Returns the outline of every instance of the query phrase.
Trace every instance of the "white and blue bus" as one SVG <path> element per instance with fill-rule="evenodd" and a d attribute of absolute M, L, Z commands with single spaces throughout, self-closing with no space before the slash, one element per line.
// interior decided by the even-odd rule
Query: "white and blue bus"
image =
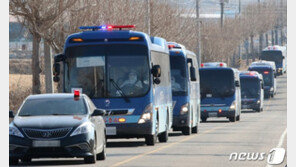
<path fill-rule="evenodd" d="M 201 104 L 201 118 L 202 122 L 206 122 L 208 117 L 224 117 L 228 118 L 232 122 L 239 121 L 241 113 L 241 96 L 240 83 L 239 72 L 237 69 L 221 66 L 223 67 L 208 67 L 200 68 L 199 73 L 200 71 L 200 82 Z"/>
<path fill-rule="evenodd" d="M 269 46 L 264 49 L 261 54 L 260 58 L 261 60 L 274 61 L 276 66 L 276 73 L 277 75 L 281 75 L 286 72 L 287 68 L 287 51 L 285 46 L 281 46 L 275 45 L 273 46 Z"/>
<path fill-rule="evenodd" d="M 121 29 L 128 28 L 133 28 L 133 25 L 119 26 L 108 25 L 106 26 L 100 26 L 80 27 L 83 31 L 78 33 L 69 35 L 64 46 L 64 53 L 56 56 L 55 59 L 54 69 L 56 69 L 54 80 L 59 81 L 59 62 L 63 63 L 63 86 L 64 92 L 73 92 L 73 90 L 78 90 L 88 95 L 97 107 L 104 109 L 108 112 L 104 117 L 106 124 L 106 134 L 107 138 L 145 138 L 146 145 L 154 145 L 157 139 L 161 142 L 167 142 L 168 138 L 168 132 L 172 126 L 172 114 L 173 110 L 171 86 L 170 65 L 170 60 L 168 47 L 166 41 L 162 38 L 149 36 L 145 33 Z"/>
<path fill-rule="evenodd" d="M 187 49 L 182 45 L 173 42 L 169 42 L 168 45 L 170 49 L 171 78 L 172 84 L 172 90 L 174 106 L 173 115 L 173 131 L 181 131 L 185 135 L 189 135 L 192 133 L 198 133 L 198 129 L 200 120 L 200 89 L 198 67 L 197 58 L 195 54 Z"/>

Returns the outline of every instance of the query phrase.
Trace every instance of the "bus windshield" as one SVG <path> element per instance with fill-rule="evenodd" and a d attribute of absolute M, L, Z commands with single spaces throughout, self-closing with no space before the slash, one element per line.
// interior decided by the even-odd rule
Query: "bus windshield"
<path fill-rule="evenodd" d="M 273 77 L 274 79 L 273 71 L 271 70 L 265 69 L 253 68 L 248 70 L 252 71 L 256 71 L 261 74 L 262 74 L 264 82 L 264 86 L 272 86 L 273 84 Z"/>
<path fill-rule="evenodd" d="M 260 82 L 258 78 L 242 78 L 240 79 L 241 83 L 241 97 L 244 98 L 255 98 L 260 97 Z"/>
<path fill-rule="evenodd" d="M 209 69 L 205 70 L 201 69 L 203 70 L 200 70 L 200 80 L 201 94 L 201 98 L 212 97 L 219 97 L 217 98 L 224 97 L 228 97 L 233 96 L 235 92 L 234 79 L 234 74 L 232 70 L 213 69 Z"/>
<path fill-rule="evenodd" d="M 83 46 L 68 48 L 66 52 L 67 60 L 66 58 L 65 87 L 65 91 L 70 92 L 74 89 L 82 89 L 82 92 L 86 94 L 91 98 L 112 97 L 121 97 L 124 95 L 131 97 L 144 96 L 148 91 L 150 82 L 149 75 L 150 73 L 148 59 L 147 47 L 140 45 L 125 45 L 95 45 Z"/>
<path fill-rule="evenodd" d="M 188 86 L 187 81 L 188 83 L 186 72 L 186 66 L 187 62 L 186 62 L 184 57 L 178 56 L 170 56 L 171 75 L 172 91 L 173 96 L 186 96 L 188 91 Z"/>
<path fill-rule="evenodd" d="M 277 66 L 281 64 L 282 64 L 283 56 L 282 57 L 282 52 L 280 51 L 263 51 L 261 57 L 262 60 L 270 61 L 274 61 Z"/>

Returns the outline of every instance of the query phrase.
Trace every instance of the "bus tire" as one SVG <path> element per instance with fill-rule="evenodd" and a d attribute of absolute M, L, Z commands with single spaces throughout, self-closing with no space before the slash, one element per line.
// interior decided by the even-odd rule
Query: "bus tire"
<path fill-rule="evenodd" d="M 273 98 L 274 97 L 274 93 L 270 94 L 270 97 Z"/>
<path fill-rule="evenodd" d="M 155 135 L 147 135 L 145 138 L 145 144 L 149 146 L 154 146 L 156 142 L 157 138 L 157 136 Z"/>
<path fill-rule="evenodd" d="M 229 121 L 231 122 L 235 122 L 236 121 L 236 117 L 235 116 L 231 116 L 230 118 L 229 116 Z"/>
<path fill-rule="evenodd" d="M 197 134 L 198 132 L 198 125 L 196 125 L 196 126 L 192 128 L 192 133 Z"/>
<path fill-rule="evenodd" d="M 236 117 L 236 121 L 240 121 L 240 115 L 239 115 L 237 116 Z"/>
<path fill-rule="evenodd" d="M 207 121 L 207 117 L 201 117 L 202 122 L 206 122 Z"/>
<path fill-rule="evenodd" d="M 191 135 L 191 128 L 189 127 L 184 127 L 182 130 L 182 134 L 185 135 Z"/>
<path fill-rule="evenodd" d="M 166 131 L 158 135 L 158 138 L 159 142 L 163 142 L 161 143 L 166 142 L 168 141 L 168 130 L 166 130 Z"/>

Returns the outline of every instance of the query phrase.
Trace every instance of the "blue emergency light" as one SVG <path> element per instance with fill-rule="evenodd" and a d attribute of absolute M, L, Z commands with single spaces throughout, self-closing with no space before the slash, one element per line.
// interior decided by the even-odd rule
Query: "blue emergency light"
<path fill-rule="evenodd" d="M 90 29 L 94 31 L 97 30 L 111 30 L 117 28 L 120 30 L 123 28 L 135 28 L 135 25 L 103 25 L 99 26 L 82 26 L 78 28 L 82 30 L 86 30 Z"/>

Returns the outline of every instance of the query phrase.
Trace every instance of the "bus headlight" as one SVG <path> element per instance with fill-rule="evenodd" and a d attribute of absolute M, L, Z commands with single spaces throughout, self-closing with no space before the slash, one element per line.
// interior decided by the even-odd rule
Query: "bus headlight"
<path fill-rule="evenodd" d="M 261 103 L 260 102 L 260 100 L 257 100 L 257 104 Z"/>
<path fill-rule="evenodd" d="M 274 91 L 274 88 L 272 87 L 271 86 L 270 91 Z"/>
<path fill-rule="evenodd" d="M 189 104 L 187 103 L 181 106 L 180 115 L 183 115 L 188 113 L 189 109 Z"/>
<path fill-rule="evenodd" d="M 145 121 L 150 121 L 152 119 L 153 107 L 152 103 L 151 103 L 146 106 L 142 115 L 138 122 L 140 124 L 147 122 Z"/>
<path fill-rule="evenodd" d="M 230 107 L 230 110 L 235 110 L 236 108 L 236 103 L 237 102 L 233 101 Z"/>

